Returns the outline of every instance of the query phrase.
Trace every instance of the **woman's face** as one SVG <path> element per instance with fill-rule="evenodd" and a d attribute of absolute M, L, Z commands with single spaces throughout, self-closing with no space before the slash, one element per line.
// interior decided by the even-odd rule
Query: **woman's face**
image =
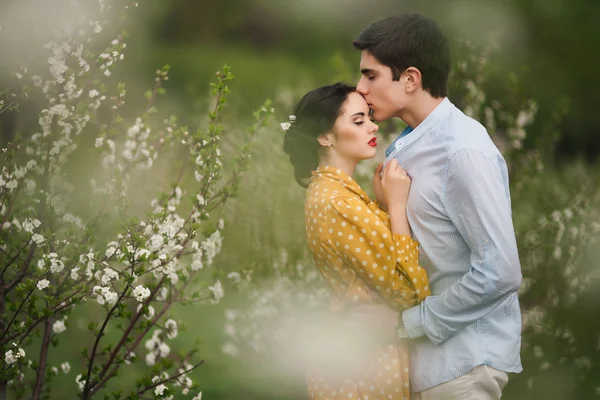
<path fill-rule="evenodd" d="M 369 115 L 370 108 L 364 98 L 358 92 L 354 92 L 349 94 L 342 108 L 342 112 L 334 124 L 333 133 L 333 138 L 331 151 L 335 152 L 337 156 L 349 160 L 358 161 L 375 157 L 377 143 L 375 134 L 378 130 L 378 126 L 370 120 Z"/>

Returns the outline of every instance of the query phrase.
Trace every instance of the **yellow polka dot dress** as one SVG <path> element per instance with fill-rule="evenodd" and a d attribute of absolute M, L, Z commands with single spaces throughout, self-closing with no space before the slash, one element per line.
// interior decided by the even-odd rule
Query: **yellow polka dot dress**
<path fill-rule="evenodd" d="M 370 199 L 355 181 L 341 170 L 331 167 L 319 167 L 313 174 L 307 193 L 305 208 L 306 234 L 317 267 L 325 279 L 331 293 L 331 310 L 335 312 L 353 303 L 386 303 L 399 311 L 414 306 L 430 294 L 426 273 L 418 262 L 418 243 L 406 235 L 392 234 L 388 214 L 379 208 L 378 204 Z M 409 399 L 410 395 L 408 375 L 408 349 L 405 343 L 379 347 L 365 364 L 359 378 L 329 380 L 325 377 L 312 374 L 308 368 L 307 380 L 310 398 L 319 400 L 360 399 L 368 400 L 383 399 Z"/>

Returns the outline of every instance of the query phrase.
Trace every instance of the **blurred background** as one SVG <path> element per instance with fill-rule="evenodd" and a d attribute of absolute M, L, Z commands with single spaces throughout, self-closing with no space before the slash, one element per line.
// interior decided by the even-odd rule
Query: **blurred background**
<path fill-rule="evenodd" d="M 598 69 L 600 42 L 600 2 L 592 0 L 459 0 L 455 1 L 377 0 L 156 0 L 142 3 L 125 25 L 129 35 L 125 62 L 114 78 L 127 81 L 130 92 L 145 90 L 152 83 L 157 69 L 168 63 L 172 68 L 161 107 L 193 125 L 203 123 L 210 100 L 209 87 L 216 71 L 227 63 L 236 77 L 224 117 L 228 127 L 224 134 L 225 147 L 238 145 L 252 112 L 268 98 L 274 99 L 277 120 L 256 138 L 250 170 L 246 173 L 239 198 L 228 206 L 223 250 L 215 264 L 219 274 L 243 270 L 252 271 L 252 281 L 233 287 L 218 306 L 186 306 L 174 310 L 188 328 L 173 343 L 201 342 L 200 355 L 206 362 L 190 376 L 200 385 L 206 399 L 307 399 L 301 365 L 281 367 L 281 343 L 291 347 L 295 344 L 278 339 L 269 323 L 297 307 L 323 304 L 323 293 L 306 249 L 303 222 L 303 191 L 293 180 L 291 166 L 281 150 L 282 133 L 277 124 L 286 120 L 295 102 L 309 89 L 339 80 L 357 82 L 359 54 L 350 43 L 370 22 L 390 15 L 407 12 L 419 12 L 436 20 L 452 39 L 453 72 L 449 99 L 485 124 L 510 164 L 514 217 L 525 280 L 522 295 L 524 327 L 522 375 L 512 375 L 504 399 L 600 399 L 600 325 L 598 321 L 600 286 L 597 241 L 600 231 L 598 212 L 600 75 Z M 13 113 L 0 114 L 0 131 L 3 144 L 36 120 L 27 120 L 27 104 L 18 117 Z M 2 87 L 18 84 L 6 71 L 19 69 L 18 58 L 28 56 L 26 48 L 14 57 L 0 57 Z M 61 342 L 61 357 L 52 362 L 70 361 L 75 370 L 78 363 L 68 348 L 87 344 L 72 328 L 70 340 Z M 73 375 L 58 379 L 51 398 L 73 398 L 76 388 Z M 389 141 L 400 128 L 399 123 L 384 123 L 380 132 Z M 0 48 L 19 41 L 4 33 Z M 37 9 L 41 19 L 52 8 L 43 4 Z M 134 367 L 130 375 L 117 378 L 123 383 L 137 374 Z M 0 8 L 7 22 L 8 2 Z M 140 107 L 131 104 L 131 116 Z"/>

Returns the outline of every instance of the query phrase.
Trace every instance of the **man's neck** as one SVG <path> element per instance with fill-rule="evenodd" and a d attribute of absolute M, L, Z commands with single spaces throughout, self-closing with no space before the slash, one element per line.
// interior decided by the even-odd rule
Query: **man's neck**
<path fill-rule="evenodd" d="M 445 98 L 445 97 L 436 98 L 431 96 L 427 93 L 423 93 L 417 97 L 411 106 L 406 108 L 399 113 L 398 117 L 402 119 L 407 125 L 414 129 L 426 119 Z"/>

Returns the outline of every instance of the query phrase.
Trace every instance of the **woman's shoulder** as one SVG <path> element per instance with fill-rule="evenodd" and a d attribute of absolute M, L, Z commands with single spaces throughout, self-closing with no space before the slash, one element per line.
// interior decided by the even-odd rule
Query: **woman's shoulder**
<path fill-rule="evenodd" d="M 320 182 L 315 181 L 307 188 L 307 205 L 315 205 L 315 208 L 325 208 L 329 209 L 333 207 L 338 208 L 339 206 L 362 201 L 356 193 L 341 185 L 338 185 L 322 181 Z"/>

